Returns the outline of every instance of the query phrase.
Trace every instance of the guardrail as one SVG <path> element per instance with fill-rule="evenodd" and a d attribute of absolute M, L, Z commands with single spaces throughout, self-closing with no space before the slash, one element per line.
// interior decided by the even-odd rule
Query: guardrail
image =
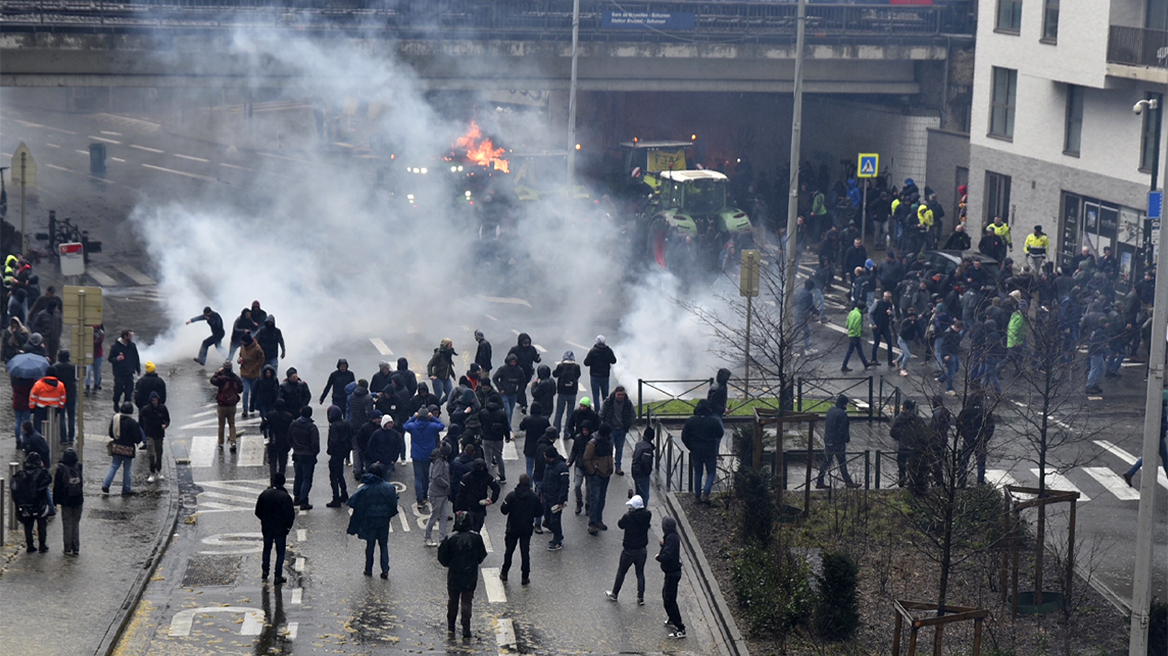
<path fill-rule="evenodd" d="M 373 31 L 401 38 L 440 39 L 454 38 L 540 40 L 564 41 L 571 38 L 572 0 L 526 0 L 503 2 L 470 0 L 298 0 L 293 7 L 260 0 L 138 0 L 81 2 L 64 0 L 8 0 L 0 9 L 0 31 L 101 31 L 152 28 L 192 29 L 250 27 Z M 797 3 L 735 2 L 614 2 L 602 0 L 581 0 L 580 39 L 587 41 L 785 42 L 794 38 Z M 968 20 L 950 6 L 831 4 L 811 4 L 807 9 L 807 35 L 810 40 L 841 37 L 924 37 L 942 34 L 973 34 Z M 614 26 L 611 12 L 666 14 L 685 18 L 677 23 L 640 29 Z"/>
<path fill-rule="evenodd" d="M 1110 25 L 1107 59 L 1109 63 L 1151 67 L 1165 67 L 1165 62 L 1168 58 L 1168 31 Z"/>

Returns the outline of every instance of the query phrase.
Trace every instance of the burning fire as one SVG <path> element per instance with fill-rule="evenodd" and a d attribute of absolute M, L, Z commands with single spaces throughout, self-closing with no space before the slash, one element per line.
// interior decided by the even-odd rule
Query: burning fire
<path fill-rule="evenodd" d="M 500 157 L 505 153 L 505 149 L 496 147 L 490 139 L 484 138 L 479 127 L 472 121 L 468 132 L 457 140 L 455 146 L 465 149 L 467 158 L 479 165 L 484 167 L 493 166 L 494 170 L 509 173 L 509 161 Z"/>

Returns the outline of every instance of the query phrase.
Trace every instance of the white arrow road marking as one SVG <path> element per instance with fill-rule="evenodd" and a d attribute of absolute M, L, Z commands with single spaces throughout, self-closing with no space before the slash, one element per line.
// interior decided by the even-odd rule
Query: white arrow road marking
<path fill-rule="evenodd" d="M 199 554 L 210 555 L 231 555 L 255 553 L 261 553 L 263 536 L 258 532 L 245 532 L 241 533 L 228 533 L 212 535 L 202 539 L 201 543 L 206 545 L 227 547 L 224 549 L 200 550 Z"/>

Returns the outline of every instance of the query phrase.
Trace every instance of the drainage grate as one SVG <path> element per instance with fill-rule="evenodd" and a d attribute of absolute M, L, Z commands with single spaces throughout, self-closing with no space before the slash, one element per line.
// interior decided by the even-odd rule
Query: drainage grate
<path fill-rule="evenodd" d="M 136 513 L 125 511 L 118 511 L 95 509 L 90 509 L 87 514 L 89 518 L 118 521 L 131 521 Z"/>
<path fill-rule="evenodd" d="M 201 586 L 224 586 L 233 584 L 238 576 L 242 560 L 242 556 L 193 556 L 190 561 L 183 578 L 182 585 L 186 587 Z"/>

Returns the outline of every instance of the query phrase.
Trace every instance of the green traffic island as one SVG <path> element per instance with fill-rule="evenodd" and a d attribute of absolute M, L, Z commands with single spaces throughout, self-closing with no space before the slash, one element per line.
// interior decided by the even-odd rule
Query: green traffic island
<path fill-rule="evenodd" d="M 1053 545 L 1044 563 L 1044 601 L 1058 599 L 1048 614 L 1011 616 L 1011 604 L 1001 585 L 1002 558 L 1011 552 L 1002 519 L 1002 494 L 988 485 L 960 490 L 956 501 L 962 512 L 953 532 L 944 622 L 937 621 L 942 559 L 937 504 L 903 490 L 838 490 L 836 494 L 813 496 L 807 517 L 789 517 L 802 509 L 802 499 L 784 495 L 783 501 L 800 507 L 778 511 L 774 489 L 766 473 L 736 473 L 734 490 L 721 493 L 712 505 L 697 504 L 690 493 L 676 496 L 752 655 L 890 654 L 898 616 L 902 625 L 901 654 L 907 654 L 913 620 L 919 621 L 915 654 L 932 654 L 936 624 L 943 625 L 943 654 L 974 654 L 975 624 L 980 626 L 980 655 L 1126 653 L 1129 619 L 1080 578 L 1067 587 L 1059 548 Z M 1032 527 L 1025 526 L 1012 537 L 1033 551 Z"/>

